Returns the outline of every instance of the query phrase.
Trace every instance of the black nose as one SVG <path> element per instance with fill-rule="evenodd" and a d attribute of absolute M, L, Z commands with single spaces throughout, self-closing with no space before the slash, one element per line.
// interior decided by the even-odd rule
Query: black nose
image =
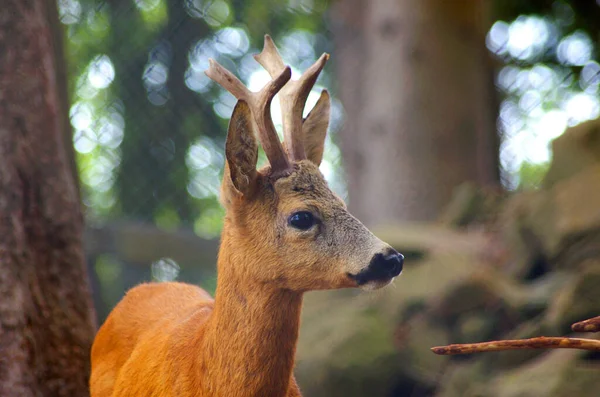
<path fill-rule="evenodd" d="M 350 275 L 361 285 L 371 281 L 385 281 L 397 276 L 401 273 L 403 267 L 404 257 L 403 255 L 394 250 L 391 250 L 385 254 L 380 253 L 375 255 L 370 262 L 369 266 L 356 275 Z"/>
<path fill-rule="evenodd" d="M 399 275 L 402 270 L 403 266 L 404 259 L 403 255 L 394 250 L 390 252 L 386 255 L 380 254 L 376 254 L 373 258 L 369 266 L 375 277 L 381 274 L 381 278 L 386 278 L 395 277 Z"/>

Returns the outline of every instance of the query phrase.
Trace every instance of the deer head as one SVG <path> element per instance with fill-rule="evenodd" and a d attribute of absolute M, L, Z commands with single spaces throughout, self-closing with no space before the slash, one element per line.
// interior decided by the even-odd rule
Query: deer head
<path fill-rule="evenodd" d="M 206 74 L 238 99 L 229 124 L 226 146 L 226 164 L 221 190 L 221 201 L 226 210 L 223 244 L 231 244 L 224 254 L 234 256 L 223 262 L 231 266 L 251 260 L 254 266 L 239 266 L 235 271 L 240 278 L 294 291 L 351 287 L 359 286 L 365 289 L 377 289 L 386 285 L 402 271 L 403 256 L 375 236 L 359 221 L 349 213 L 344 202 L 331 191 L 319 169 L 322 158 L 330 110 L 330 100 L 328 92 L 324 90 L 310 114 L 303 120 L 302 115 L 307 97 L 329 56 L 324 54 L 296 81 L 290 81 L 291 71 L 283 62 L 270 36 L 265 36 L 264 50 L 254 58 L 270 73 L 272 80 L 258 93 L 251 92 L 233 75 L 212 59 Z M 284 130 L 284 146 L 279 140 L 270 115 L 270 103 L 279 92 Z M 269 161 L 269 165 L 256 170 L 258 144 L 255 131 Z M 221 273 L 235 270 L 218 268 Z"/>

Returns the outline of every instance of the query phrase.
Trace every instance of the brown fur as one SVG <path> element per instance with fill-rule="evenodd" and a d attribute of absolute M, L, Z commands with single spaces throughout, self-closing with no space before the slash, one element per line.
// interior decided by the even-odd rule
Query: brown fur
<path fill-rule="evenodd" d="M 180 283 L 144 284 L 131 290 L 112 312 L 96 337 L 92 351 L 91 396 L 273 396 L 301 396 L 292 374 L 303 293 L 310 290 L 353 287 L 357 284 L 347 275 L 365 269 L 374 254 L 390 249 L 347 212 L 345 205 L 328 187 L 318 168 L 321 159 L 324 133 L 307 130 L 306 139 L 320 138 L 320 148 L 308 151 L 315 155 L 297 163 L 289 175 L 273 179 L 269 166 L 256 172 L 256 145 L 249 109 L 241 100 L 234 111 L 229 129 L 226 150 L 227 161 L 221 195 L 226 214 L 218 262 L 218 281 L 215 301 L 201 288 Z M 289 215 L 302 210 L 310 211 L 320 220 L 316 226 L 306 232 L 288 226 Z M 320 128 L 328 127 L 322 123 L 314 123 Z"/>

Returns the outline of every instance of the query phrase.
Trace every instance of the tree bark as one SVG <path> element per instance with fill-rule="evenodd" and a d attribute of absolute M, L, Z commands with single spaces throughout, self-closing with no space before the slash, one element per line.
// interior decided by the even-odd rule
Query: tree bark
<path fill-rule="evenodd" d="M 83 220 L 70 155 L 71 145 L 67 145 L 66 105 L 56 81 L 64 83 L 59 74 L 65 60 L 59 58 L 57 30 L 56 3 L 43 0 L 3 0 L 0 14 L 0 396 L 88 396 L 89 352 L 95 328 L 82 247 Z"/>
<path fill-rule="evenodd" d="M 466 180 L 485 185 L 498 184 L 497 135 L 495 125 L 496 103 L 492 69 L 485 45 L 485 36 L 488 25 L 486 2 L 474 0 L 451 2 L 440 0 L 339 0 L 332 11 L 336 70 L 338 76 L 340 97 L 345 108 L 345 124 L 340 136 L 349 183 L 349 206 L 359 219 L 370 225 L 400 221 L 421 221 L 435 219 L 450 198 L 455 187 Z"/>

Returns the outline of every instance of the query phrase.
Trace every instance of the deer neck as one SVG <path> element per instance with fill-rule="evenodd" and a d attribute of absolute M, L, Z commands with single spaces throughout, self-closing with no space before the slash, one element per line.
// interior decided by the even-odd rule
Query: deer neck
<path fill-rule="evenodd" d="M 206 370 L 214 375 L 207 378 L 215 380 L 221 380 L 221 384 L 211 384 L 209 389 L 217 395 L 226 395 L 237 396 L 242 389 L 244 395 L 284 396 L 287 392 L 292 376 L 299 326 L 302 298 L 300 293 L 275 288 L 266 284 L 251 283 L 243 277 L 243 269 L 261 264 L 253 262 L 253 258 L 241 252 L 231 255 L 231 249 L 240 248 L 231 244 L 224 237 L 220 250 L 218 268 L 219 272 L 213 313 L 210 318 L 205 337 L 205 345 L 211 357 Z M 231 263 L 233 257 L 242 259 L 243 263 Z"/>

